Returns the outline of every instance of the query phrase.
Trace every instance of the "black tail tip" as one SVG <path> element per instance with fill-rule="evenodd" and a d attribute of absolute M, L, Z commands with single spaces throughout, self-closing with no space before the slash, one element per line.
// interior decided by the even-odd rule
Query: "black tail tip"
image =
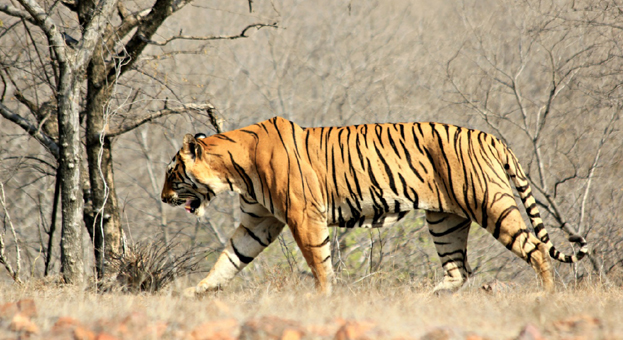
<path fill-rule="evenodd" d="M 568 239 L 570 242 L 582 244 L 582 245 L 586 244 L 586 240 L 581 236 L 576 234 L 572 234 Z"/>

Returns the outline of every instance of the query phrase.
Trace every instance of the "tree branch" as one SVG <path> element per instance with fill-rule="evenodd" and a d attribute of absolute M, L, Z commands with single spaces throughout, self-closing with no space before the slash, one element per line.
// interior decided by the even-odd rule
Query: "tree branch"
<path fill-rule="evenodd" d="M 150 10 L 145 10 L 134 13 L 131 13 L 127 10 L 122 2 L 118 2 L 117 9 L 119 16 L 123 19 L 120 25 L 115 28 L 115 34 L 106 34 L 112 39 L 117 39 L 121 40 L 135 28 L 139 25 L 143 23 L 145 19 L 150 12 Z"/>
<path fill-rule="evenodd" d="M 68 61 L 65 51 L 65 46 L 63 37 L 53 20 L 39 4 L 33 0 L 18 0 L 23 7 L 25 8 L 32 18 L 29 21 L 42 29 L 46 35 L 49 43 L 55 51 L 57 59 L 61 67 L 66 65 Z"/>
<path fill-rule="evenodd" d="M 48 136 L 42 133 L 38 127 L 32 124 L 26 119 L 13 112 L 2 103 L 0 103 L 0 113 L 3 117 L 19 126 L 29 134 L 50 151 L 53 156 L 58 159 L 59 155 L 59 147 L 55 141 Z"/>
<path fill-rule="evenodd" d="M 135 129 L 144 124 L 165 116 L 183 113 L 190 110 L 199 111 L 208 111 L 208 113 L 214 108 L 211 104 L 207 103 L 208 104 L 187 104 L 183 106 L 174 108 L 166 108 L 162 110 L 157 111 L 136 119 L 124 124 L 116 129 L 112 129 L 106 132 L 106 137 L 115 137 Z"/>
<path fill-rule="evenodd" d="M 27 21 L 34 25 L 37 25 L 37 22 L 30 16 L 28 12 L 23 11 L 15 7 L 11 6 L 7 4 L 1 4 L 0 7 L 0 12 L 2 12 L 13 17 L 16 17 Z"/>
<path fill-rule="evenodd" d="M 192 36 L 182 35 L 182 32 L 180 30 L 180 34 L 169 38 L 163 41 L 159 41 L 148 40 L 147 42 L 152 45 L 163 46 L 175 40 L 193 40 L 197 41 L 220 40 L 232 40 L 242 38 L 248 38 L 247 32 L 253 28 L 260 29 L 266 27 L 278 28 L 278 23 L 268 24 L 259 23 L 255 23 L 247 26 L 242 30 L 240 34 L 234 35 L 203 36 Z"/>
<path fill-rule="evenodd" d="M 114 83 L 116 78 L 131 69 L 138 58 L 148 44 L 148 42 L 164 21 L 169 16 L 186 5 L 189 1 L 183 1 L 177 6 L 173 6 L 173 0 L 157 0 L 150 11 L 136 28 L 134 35 L 129 40 L 121 49 L 125 53 L 117 53 L 120 57 L 115 59 L 114 65 L 111 65 L 108 75 L 108 83 Z"/>
<path fill-rule="evenodd" d="M 67 1 L 61 0 L 60 2 L 67 8 L 72 11 L 75 12 L 79 11 L 78 10 L 78 7 L 76 1 L 77 0 Z"/>
<path fill-rule="evenodd" d="M 85 29 L 78 45 L 79 47 L 76 52 L 76 57 L 72 68 L 75 70 L 83 69 L 90 60 L 95 49 L 95 46 L 102 35 L 106 27 L 106 24 L 116 6 L 117 0 L 103 0 L 103 5 L 101 2 L 97 9 L 98 13 L 94 15 L 92 19 L 85 28 Z"/>

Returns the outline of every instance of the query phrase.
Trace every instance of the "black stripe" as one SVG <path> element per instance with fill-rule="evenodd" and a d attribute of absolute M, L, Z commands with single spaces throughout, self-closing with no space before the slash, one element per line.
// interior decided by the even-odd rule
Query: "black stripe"
<path fill-rule="evenodd" d="M 240 270 L 240 267 L 237 265 L 236 264 L 229 256 L 229 255 L 226 254 L 226 256 L 232 265 L 238 270 Z"/>
<path fill-rule="evenodd" d="M 262 217 L 254 213 L 245 211 L 242 206 L 240 208 L 241 212 L 247 215 L 252 217 L 253 218 L 260 218 Z"/>
<path fill-rule="evenodd" d="M 232 139 L 222 134 L 218 134 L 214 136 L 214 137 L 224 140 L 234 143 L 235 143 L 237 142 Z"/>
<path fill-rule="evenodd" d="M 355 201 L 358 210 L 361 210 L 361 206 L 359 202 L 359 199 L 357 199 L 357 193 L 353 191 L 352 187 L 351 187 L 349 179 L 347 174 L 345 172 L 344 175 L 344 180 L 347 185 L 347 188 L 353 201 Z M 359 196 L 361 197 L 361 191 L 359 186 L 357 177 L 355 175 L 354 179 Z"/>
<path fill-rule="evenodd" d="M 305 143 L 306 151 L 308 158 L 309 163 L 311 164 L 310 148 L 309 143 L 309 139 L 311 134 L 309 129 L 306 129 L 305 131 L 307 135 L 306 136 Z"/>
<path fill-rule="evenodd" d="M 266 247 L 269 245 L 265 243 L 258 237 L 249 229 L 248 228 L 243 226 L 243 227 L 252 239 L 253 239 L 257 242 L 264 247 Z"/>
<path fill-rule="evenodd" d="M 462 255 L 461 259 L 463 259 L 465 258 L 464 251 L 463 249 L 459 249 L 457 250 L 445 253 L 439 253 L 438 251 L 438 255 L 440 258 L 452 255 L 458 254 Z M 456 260 L 457 260 L 457 258 L 453 259 Z"/>
<path fill-rule="evenodd" d="M 375 146 L 375 150 L 379 158 L 383 164 L 386 173 L 388 178 L 389 184 L 390 187 L 395 194 L 398 195 L 398 192 L 395 183 L 391 168 L 376 145 L 373 146 Z"/>
<path fill-rule="evenodd" d="M 296 138 L 296 126 L 293 122 L 289 121 L 291 125 L 292 135 L 292 139 L 295 147 L 296 155 L 297 153 L 297 158 L 301 158 L 298 145 Z"/>
<path fill-rule="evenodd" d="M 407 163 L 412 171 L 418 178 L 421 182 L 424 182 L 424 180 L 415 167 L 412 162 L 412 159 L 410 153 L 405 145 L 401 139 L 400 143 L 402 147 L 405 154 L 406 159 Z"/>
<path fill-rule="evenodd" d="M 382 139 L 382 134 L 383 130 L 381 126 L 379 124 L 375 124 L 375 132 L 377 139 L 381 145 L 383 147 L 384 147 Z"/>
<path fill-rule="evenodd" d="M 398 157 L 400 159 L 402 158 L 396 145 L 394 141 L 394 138 L 389 134 L 389 130 L 388 132 L 388 138 L 390 142 L 390 146 L 391 146 L 395 153 Z"/>
<path fill-rule="evenodd" d="M 239 195 L 242 200 L 247 204 L 250 205 L 255 205 L 259 203 L 256 201 L 251 201 L 247 200 L 247 198 L 243 195 Z"/>
<path fill-rule="evenodd" d="M 449 234 L 459 230 L 470 226 L 471 224 L 471 220 L 467 219 L 465 221 L 454 227 L 448 229 L 442 232 L 436 233 L 429 229 L 429 233 L 434 237 L 442 237 Z"/>
<path fill-rule="evenodd" d="M 446 265 L 451 262 L 455 263 L 456 267 L 456 268 L 449 269 L 451 270 L 449 271 L 456 270 L 465 269 L 464 260 L 460 260 L 450 259 L 449 260 L 442 262 L 442 267 Z M 461 263 L 456 263 L 456 262 L 460 262 Z"/>
<path fill-rule="evenodd" d="M 511 250 L 518 237 L 523 234 L 527 234 L 528 232 L 527 230 L 523 229 L 519 229 L 515 234 L 511 236 L 511 241 L 507 244 L 505 245 L 508 250 Z"/>
<path fill-rule="evenodd" d="M 247 264 L 251 262 L 254 258 L 245 256 L 241 254 L 235 246 L 233 240 L 233 238 L 230 242 L 234 251 L 234 252 L 239 259 L 242 263 Z"/>
<path fill-rule="evenodd" d="M 436 128 L 439 125 L 431 123 L 432 134 L 437 136 L 437 139 L 440 153 L 442 155 L 446 165 L 447 176 L 446 177 L 447 181 L 442 181 L 446 190 L 446 192 L 450 194 L 455 202 L 459 201 L 456 194 L 454 188 L 452 170 L 448 156 L 444 148 L 445 143 L 442 138 L 439 132 Z M 465 216 L 469 216 L 466 210 L 460 205 L 458 206 L 462 211 Z M 445 128 L 448 139 L 449 137 L 449 128 L 446 124 L 442 124 Z M 463 164 L 458 165 L 463 167 Z"/>
<path fill-rule="evenodd" d="M 243 167 L 236 163 L 232 154 L 230 151 L 228 151 L 232 165 L 234 166 L 234 168 L 242 178 L 245 183 L 247 187 L 247 193 L 255 200 L 257 200 L 256 197 L 253 184 L 251 179 L 245 171 Z"/>
<path fill-rule="evenodd" d="M 331 168 L 333 175 L 332 174 L 333 180 L 333 186 L 332 186 L 335 191 L 336 196 L 340 197 L 339 188 L 339 186 L 337 182 L 337 171 L 335 161 L 335 150 L 333 146 L 331 148 Z"/>
<path fill-rule="evenodd" d="M 538 248 L 535 248 L 530 251 L 526 253 L 526 261 L 529 263 L 531 263 L 532 255 L 535 251 L 538 251 Z"/>
<path fill-rule="evenodd" d="M 275 123 L 274 126 L 276 130 L 287 157 L 287 169 L 288 173 L 286 187 L 286 192 L 285 207 L 284 216 L 287 221 L 289 217 L 290 198 L 290 194 L 291 190 L 290 185 L 290 180 L 291 176 L 290 174 L 291 164 L 290 155 L 286 144 L 280 130 Z M 300 166 L 299 169 L 300 171 Z"/>
<path fill-rule="evenodd" d="M 445 215 L 445 216 L 438 220 L 434 221 L 432 221 L 427 218 L 426 220 L 428 224 L 438 224 L 446 220 L 446 218 L 450 215 Z"/>
<path fill-rule="evenodd" d="M 317 245 L 311 245 L 311 244 L 307 246 L 310 247 L 317 248 L 322 247 L 327 244 L 329 243 L 329 236 L 327 236 L 325 240 L 321 243 Z"/>
<path fill-rule="evenodd" d="M 256 133 L 253 131 L 242 129 L 239 130 L 239 131 L 247 133 L 253 135 L 255 138 L 259 138 L 257 134 L 258 133 Z"/>
<path fill-rule="evenodd" d="M 493 236 L 497 239 L 498 239 L 500 235 L 502 222 L 513 210 L 517 210 L 518 211 L 517 207 L 513 205 L 507 208 L 501 213 L 496 222 L 495 231 L 494 229 Z"/>

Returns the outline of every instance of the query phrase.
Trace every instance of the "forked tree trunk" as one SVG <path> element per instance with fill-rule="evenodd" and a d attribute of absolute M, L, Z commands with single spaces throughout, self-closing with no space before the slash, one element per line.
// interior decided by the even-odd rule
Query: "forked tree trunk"
<path fill-rule="evenodd" d="M 123 232 L 114 182 L 112 151 L 111 140 L 105 136 L 107 122 L 105 117 L 107 104 L 110 99 L 113 85 L 107 84 L 106 79 L 107 75 L 104 61 L 97 57 L 92 59 L 87 70 L 88 77 L 86 112 L 86 143 L 90 189 L 91 208 L 85 219 L 86 227 L 93 243 L 97 274 L 99 278 L 104 278 L 113 273 L 108 270 L 111 259 L 121 256 L 123 251 Z"/>

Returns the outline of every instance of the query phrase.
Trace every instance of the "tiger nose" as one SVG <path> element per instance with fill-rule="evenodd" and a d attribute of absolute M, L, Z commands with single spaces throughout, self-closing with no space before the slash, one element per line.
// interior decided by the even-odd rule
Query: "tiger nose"
<path fill-rule="evenodd" d="M 163 191 L 161 194 L 161 201 L 164 203 L 170 203 L 172 199 L 172 195 L 168 194 Z"/>

